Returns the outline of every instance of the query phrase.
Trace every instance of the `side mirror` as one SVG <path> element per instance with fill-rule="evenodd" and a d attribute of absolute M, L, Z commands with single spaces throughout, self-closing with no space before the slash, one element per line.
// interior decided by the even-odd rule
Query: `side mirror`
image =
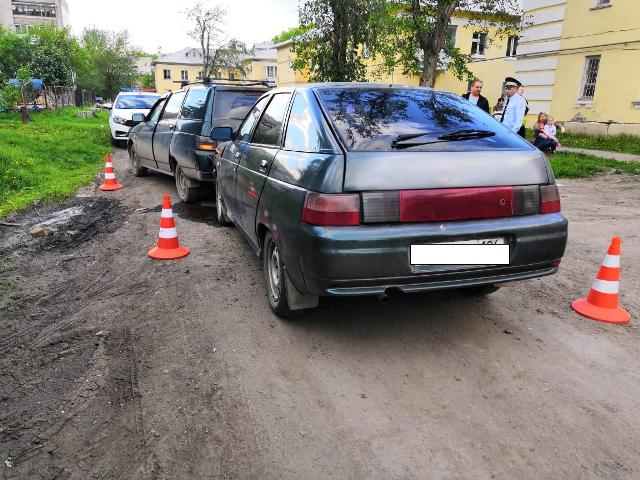
<path fill-rule="evenodd" d="M 141 113 L 134 113 L 132 116 L 132 121 L 136 123 L 141 123 L 145 121 L 145 115 Z"/>
<path fill-rule="evenodd" d="M 222 142 L 232 140 L 233 136 L 233 131 L 231 127 L 215 127 L 211 129 L 210 138 L 215 141 Z"/>

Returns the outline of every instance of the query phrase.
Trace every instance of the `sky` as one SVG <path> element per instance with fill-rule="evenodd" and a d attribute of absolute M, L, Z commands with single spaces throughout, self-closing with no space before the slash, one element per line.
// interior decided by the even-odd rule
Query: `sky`
<path fill-rule="evenodd" d="M 158 53 L 159 47 L 164 54 L 176 51 L 189 46 L 198 46 L 197 42 L 188 37 L 187 32 L 189 24 L 181 12 L 195 0 L 178 1 L 164 0 L 67 0 L 71 30 L 76 35 L 80 35 L 84 28 L 91 27 L 112 30 L 128 30 L 132 45 L 150 53 Z M 250 47 L 255 43 L 267 41 L 280 32 L 298 24 L 297 9 L 299 0 L 202 0 L 204 4 L 218 5 L 227 8 L 227 19 L 224 29 L 227 33 L 228 38 L 236 38 L 244 42 Z"/>

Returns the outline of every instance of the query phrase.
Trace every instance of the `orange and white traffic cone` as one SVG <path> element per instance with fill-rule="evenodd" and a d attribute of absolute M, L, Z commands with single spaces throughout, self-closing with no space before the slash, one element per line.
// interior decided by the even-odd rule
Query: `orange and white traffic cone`
<path fill-rule="evenodd" d="M 157 246 L 147 253 L 151 258 L 164 260 L 177 259 L 187 256 L 190 252 L 188 248 L 180 245 L 179 242 L 169 195 L 165 194 L 163 198 L 162 207 L 159 236 Z"/>
<path fill-rule="evenodd" d="M 98 188 L 103 191 L 109 191 L 118 190 L 123 188 L 123 186 L 117 183 L 115 176 L 111 157 L 109 153 L 107 153 L 105 159 L 104 183 L 100 186 Z"/>
<path fill-rule="evenodd" d="M 620 237 L 613 237 L 607 254 L 604 259 L 588 296 L 586 299 L 575 300 L 572 304 L 572 308 L 578 313 L 588 318 L 606 323 L 621 324 L 630 322 L 630 314 L 618 305 L 619 293 L 620 267 L 621 241 Z"/>

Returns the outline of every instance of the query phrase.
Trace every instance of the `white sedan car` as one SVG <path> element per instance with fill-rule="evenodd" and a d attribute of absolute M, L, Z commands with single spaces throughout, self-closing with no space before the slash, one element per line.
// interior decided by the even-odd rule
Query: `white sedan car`
<path fill-rule="evenodd" d="M 113 104 L 110 115 L 109 124 L 113 143 L 127 139 L 131 127 L 135 125 L 131 120 L 133 114 L 138 113 L 148 114 L 151 108 L 160 97 L 158 94 L 146 92 L 120 92 Z"/>

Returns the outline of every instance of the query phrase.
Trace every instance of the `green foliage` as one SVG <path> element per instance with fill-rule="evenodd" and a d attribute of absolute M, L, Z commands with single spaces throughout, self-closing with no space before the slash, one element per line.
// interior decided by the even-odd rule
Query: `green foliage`
<path fill-rule="evenodd" d="M 306 33 L 308 31 L 313 27 L 310 26 L 298 26 L 287 29 L 281 32 L 277 35 L 272 38 L 272 42 L 277 43 L 284 42 L 302 34 Z"/>
<path fill-rule="evenodd" d="M 555 176 L 559 178 L 577 178 L 590 177 L 594 175 L 612 170 L 616 173 L 625 173 L 635 175 L 640 175 L 640 162 L 622 162 L 589 155 L 561 152 L 549 157 Z"/>
<path fill-rule="evenodd" d="M 640 137 L 628 135 L 604 136 L 596 136 L 579 134 L 563 133 L 560 138 L 563 146 L 588 149 L 619 152 L 624 153 L 640 155 Z"/>
<path fill-rule="evenodd" d="M 494 36 L 500 38 L 516 33 L 521 25 L 521 9 L 518 0 L 394 0 L 388 3 L 385 14 L 378 23 L 381 37 L 378 52 L 383 58 L 382 69 L 389 72 L 399 65 L 404 75 L 419 75 L 421 86 L 434 86 L 436 73 L 439 68 L 447 69 L 460 79 L 474 77 L 467 66 L 471 60 L 470 52 L 464 52 L 457 48 L 448 34 L 448 27 L 454 13 L 461 12 L 477 32 L 487 32 L 491 29 L 495 29 Z"/>
<path fill-rule="evenodd" d="M 140 87 L 147 88 L 155 88 L 155 76 L 152 72 L 145 74 L 139 75 L 138 80 L 138 84 Z"/>
<path fill-rule="evenodd" d="M 47 85 L 71 85 L 79 48 L 77 40 L 71 36 L 68 30 L 59 30 L 52 27 L 44 26 L 31 29 L 27 34 L 20 34 L 0 29 L 0 68 L 1 76 L 8 78 L 16 77 L 18 69 L 25 67 L 29 68 L 33 78 L 42 78 Z"/>
<path fill-rule="evenodd" d="M 127 32 L 112 32 L 95 28 L 84 30 L 81 39 L 82 51 L 78 60 L 77 81 L 78 85 L 85 89 L 93 91 L 98 95 L 107 98 L 111 97 L 119 91 L 121 87 L 128 87 L 134 85 L 138 76 L 134 56 L 131 49 Z"/>
<path fill-rule="evenodd" d="M 14 107 L 19 103 L 21 98 L 20 89 L 17 87 L 6 85 L 0 92 L 0 110 L 2 111 L 9 112 L 13 111 Z"/>
<path fill-rule="evenodd" d="M 299 8 L 300 21 L 303 29 L 309 30 L 294 39 L 292 51 L 297 55 L 292 67 L 300 72 L 308 69 L 310 81 L 360 81 L 365 79 L 366 67 L 362 54 L 363 45 L 375 51 L 377 43 L 377 29 L 375 20 L 385 8 L 384 0 L 306 0 Z"/>
<path fill-rule="evenodd" d="M 96 169 L 102 164 L 104 154 L 110 150 L 109 143 L 108 112 L 99 112 L 95 118 L 79 118 L 74 115 L 79 109 L 68 108 L 60 110 L 43 112 L 33 116 L 31 123 L 23 125 L 18 114 L 0 114 L 0 216 L 14 210 L 26 207 L 36 199 L 57 200 L 74 193 L 78 186 L 90 182 Z"/>

